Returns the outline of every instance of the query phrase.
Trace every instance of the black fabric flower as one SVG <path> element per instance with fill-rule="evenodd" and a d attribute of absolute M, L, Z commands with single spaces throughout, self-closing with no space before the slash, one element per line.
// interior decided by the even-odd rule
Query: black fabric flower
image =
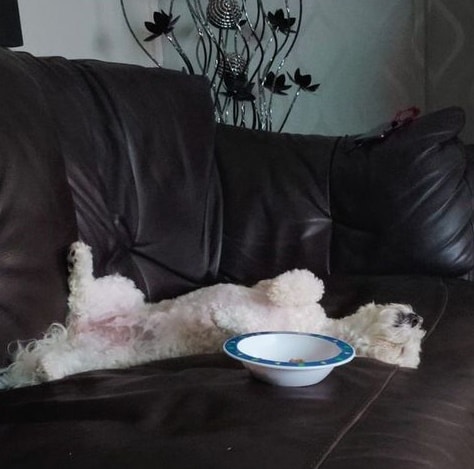
<path fill-rule="evenodd" d="M 283 95 L 288 95 L 285 91 L 291 88 L 291 85 L 286 85 L 286 78 L 284 74 L 280 74 L 277 78 L 273 72 L 269 72 L 266 77 L 264 81 L 263 86 L 268 89 L 272 92 L 276 94 Z"/>
<path fill-rule="evenodd" d="M 254 88 L 254 83 L 247 80 L 246 76 L 242 75 L 238 76 L 233 76 L 230 74 L 225 74 L 224 78 L 224 82 L 226 91 L 224 95 L 233 99 L 237 101 L 248 101 L 252 102 L 256 99 L 252 92 L 253 86 Z"/>
<path fill-rule="evenodd" d="M 145 27 L 153 34 L 145 39 L 145 41 L 150 41 L 157 38 L 163 34 L 168 34 L 173 30 L 176 23 L 180 17 L 179 15 L 175 18 L 170 14 L 166 14 L 162 9 L 161 12 L 154 12 L 153 17 L 153 22 L 145 22 Z"/>
<path fill-rule="evenodd" d="M 293 77 L 292 76 L 288 74 L 289 78 L 297 85 L 299 86 L 299 88 L 305 91 L 312 92 L 316 91 L 319 88 L 320 84 L 311 84 L 312 77 L 308 74 L 306 75 L 302 75 L 299 68 L 295 71 L 295 73 Z"/>
<path fill-rule="evenodd" d="M 291 30 L 291 28 L 294 24 L 297 18 L 291 17 L 286 17 L 284 13 L 283 9 L 278 9 L 274 13 L 268 12 L 267 15 L 268 22 L 269 22 L 272 29 L 276 31 L 278 30 L 287 35 L 296 32 Z"/>

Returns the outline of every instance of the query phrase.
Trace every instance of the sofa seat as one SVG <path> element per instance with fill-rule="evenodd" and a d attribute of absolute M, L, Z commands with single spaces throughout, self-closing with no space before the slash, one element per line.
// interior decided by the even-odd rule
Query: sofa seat
<path fill-rule="evenodd" d="M 0 396 L 0 429 L 1 435 L 0 468 L 94 468 L 239 469 L 245 468 L 274 469 L 319 469 L 416 468 L 450 469 L 471 467 L 474 456 L 472 437 L 474 430 L 472 385 L 474 377 L 472 332 L 474 328 L 474 290 L 471 281 L 422 276 L 332 276 L 326 279 L 326 292 L 323 302 L 330 316 L 338 317 L 369 301 L 410 303 L 423 317 L 426 330 L 421 363 L 418 370 L 403 369 L 364 358 L 357 358 L 347 365 L 337 368 L 320 384 L 299 388 L 278 387 L 255 381 L 242 366 L 222 353 L 165 360 L 124 370 L 108 370 L 85 373 L 42 385 L 8 391 Z"/>

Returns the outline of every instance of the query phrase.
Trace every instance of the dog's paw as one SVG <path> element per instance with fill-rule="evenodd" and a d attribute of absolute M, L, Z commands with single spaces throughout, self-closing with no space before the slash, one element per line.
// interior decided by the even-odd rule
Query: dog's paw
<path fill-rule="evenodd" d="M 92 260 L 92 254 L 91 247 L 85 243 L 81 241 L 76 241 L 71 244 L 69 249 L 67 258 L 69 271 L 71 271 L 78 265 L 86 263 L 89 264 Z"/>
<path fill-rule="evenodd" d="M 93 260 L 91 247 L 81 241 L 73 242 L 70 247 L 67 259 L 69 274 L 69 279 L 68 279 L 70 290 L 73 291 L 80 285 L 84 283 L 89 283 L 94 279 L 93 274 Z"/>

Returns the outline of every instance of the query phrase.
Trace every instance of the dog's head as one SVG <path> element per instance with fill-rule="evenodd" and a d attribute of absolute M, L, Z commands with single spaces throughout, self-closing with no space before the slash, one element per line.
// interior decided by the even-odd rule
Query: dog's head
<path fill-rule="evenodd" d="M 416 368 L 420 361 L 421 341 L 426 332 L 422 329 L 423 318 L 416 313 L 410 305 L 393 303 L 382 305 L 373 304 L 367 305 L 371 310 L 371 313 L 379 319 L 372 322 L 370 331 L 371 341 L 371 345 L 367 353 L 368 356 L 404 367 Z"/>

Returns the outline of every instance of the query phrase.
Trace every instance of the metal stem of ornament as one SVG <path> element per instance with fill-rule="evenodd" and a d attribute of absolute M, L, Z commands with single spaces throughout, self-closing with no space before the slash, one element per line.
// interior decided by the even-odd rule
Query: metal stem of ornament
<path fill-rule="evenodd" d="M 301 87 L 299 87 L 294 96 L 291 103 L 283 120 L 278 130 L 278 132 L 281 132 L 285 125 L 293 108 L 296 101 L 301 91 Z"/>
<path fill-rule="evenodd" d="M 199 37 L 196 43 L 195 51 L 196 61 L 202 75 L 206 75 L 207 63 L 207 53 L 204 42 L 204 36 L 201 30 L 197 32 Z"/>
<path fill-rule="evenodd" d="M 182 48 L 175 35 L 174 32 L 172 32 L 166 36 L 169 42 L 170 42 L 181 57 L 185 64 L 187 68 L 190 75 L 194 75 L 194 69 L 189 59 L 186 54 Z"/>
<path fill-rule="evenodd" d="M 302 0 L 299 0 L 299 6 L 298 21 L 296 29 L 294 33 L 294 37 L 292 42 L 286 53 L 285 59 L 286 59 L 293 49 L 295 45 L 299 35 L 301 29 L 303 12 Z M 287 9 L 289 13 L 289 11 L 288 0 L 286 0 L 287 4 Z"/>
<path fill-rule="evenodd" d="M 196 18 L 196 15 L 193 8 L 190 4 L 189 0 L 187 0 L 188 8 L 198 36 L 198 40 L 196 41 L 195 54 L 197 63 L 202 75 L 207 75 L 209 70 L 210 62 L 208 51 L 206 45 L 206 40 L 210 41 L 209 37 L 205 34 L 202 28 Z"/>

